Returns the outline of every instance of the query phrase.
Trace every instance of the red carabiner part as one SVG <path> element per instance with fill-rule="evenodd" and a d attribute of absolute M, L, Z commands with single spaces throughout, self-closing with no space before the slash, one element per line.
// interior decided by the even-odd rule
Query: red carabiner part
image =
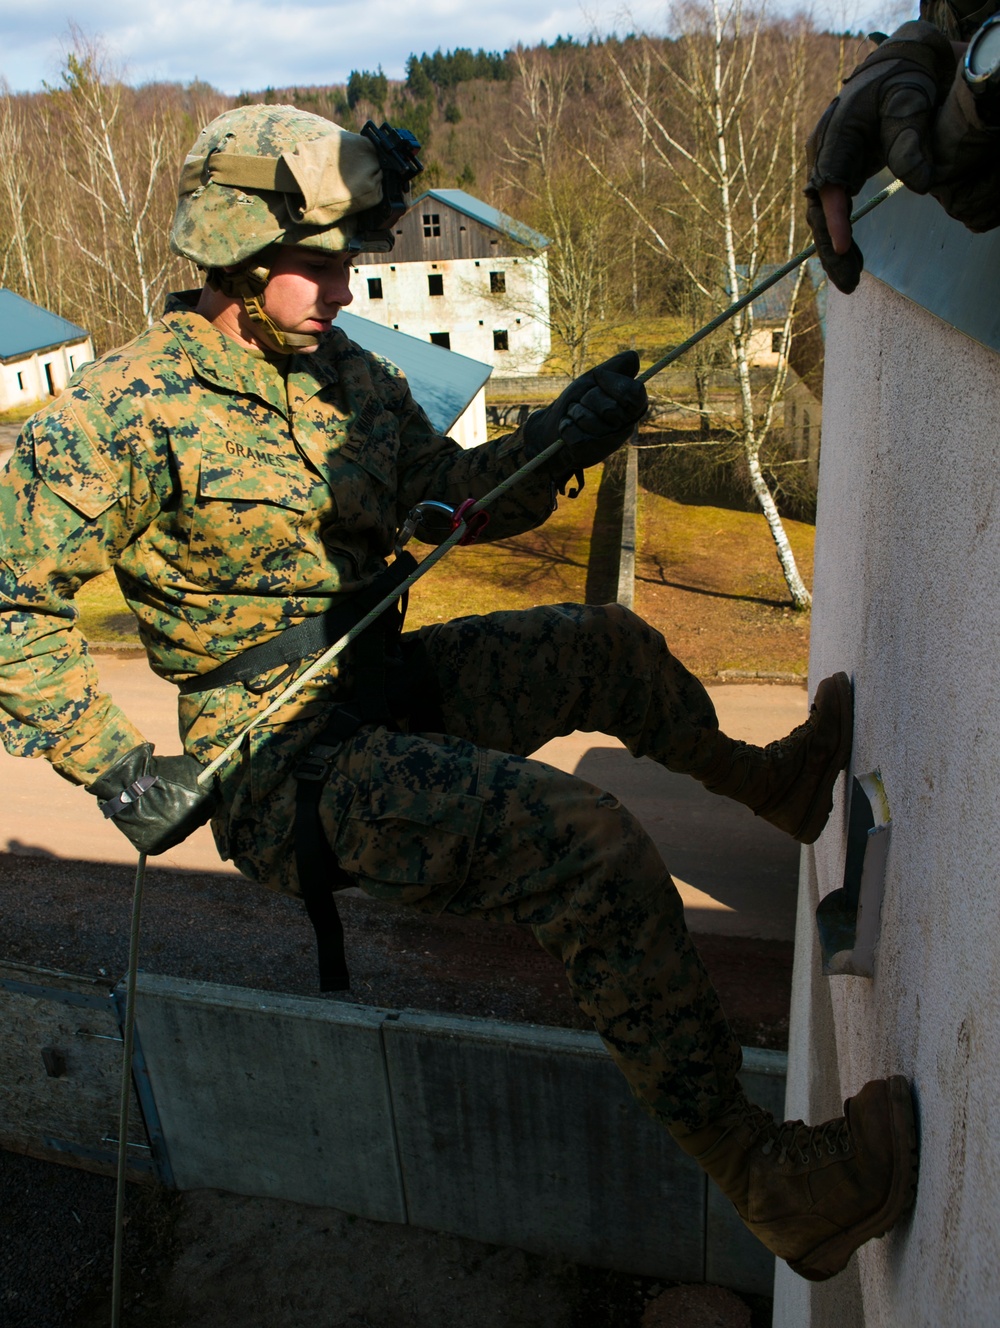
<path fill-rule="evenodd" d="M 453 512 L 451 528 L 454 533 L 464 522 L 467 526 L 467 530 L 458 543 L 463 546 L 470 545 L 476 541 L 488 525 L 490 520 L 490 514 L 485 510 L 470 514 L 470 519 L 466 522 L 465 514 L 477 501 L 472 498 L 468 498 Z"/>

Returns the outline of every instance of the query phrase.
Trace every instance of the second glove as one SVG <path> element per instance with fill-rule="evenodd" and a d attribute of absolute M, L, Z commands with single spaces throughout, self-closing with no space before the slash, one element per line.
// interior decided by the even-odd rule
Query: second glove
<path fill-rule="evenodd" d="M 635 381 L 639 370 L 639 358 L 635 351 L 625 351 L 611 358 L 573 381 L 552 405 L 531 415 L 523 427 L 527 456 L 534 457 L 560 438 L 565 445 L 548 464 L 548 470 L 559 487 L 563 486 L 570 476 L 604 460 L 626 441 L 649 406 L 644 383 Z"/>
<path fill-rule="evenodd" d="M 204 767 L 188 755 L 154 758 L 152 744 L 145 743 L 132 749 L 88 786 L 88 791 L 96 796 L 106 817 L 111 819 L 139 851 L 155 855 L 179 844 L 195 829 L 210 819 L 217 797 L 213 780 L 199 785 L 198 777 Z"/>
<path fill-rule="evenodd" d="M 847 294 L 857 286 L 863 266 L 861 251 L 853 241 L 847 253 L 839 254 L 833 249 L 819 193 L 827 185 L 839 185 L 853 198 L 866 180 L 886 166 L 914 192 L 925 193 L 932 182 L 933 157 L 930 138 L 935 109 L 943 102 L 952 80 L 957 58 L 946 36 L 928 22 L 910 21 L 898 29 L 852 73 L 811 134 L 807 144 L 807 163 L 809 168 L 807 220 L 815 236 L 818 255 L 833 283 Z"/>

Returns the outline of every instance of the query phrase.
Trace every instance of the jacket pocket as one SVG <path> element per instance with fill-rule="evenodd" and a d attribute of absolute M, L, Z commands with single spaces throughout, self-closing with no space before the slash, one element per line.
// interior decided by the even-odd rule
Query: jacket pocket
<path fill-rule="evenodd" d="M 349 814 L 340 822 L 335 842 L 335 852 L 342 868 L 371 882 L 409 888 L 396 895 L 405 901 L 416 902 L 430 886 L 460 886 L 468 876 L 483 808 L 483 798 L 451 789 L 422 787 L 407 780 L 408 763 L 376 757 L 370 765 L 371 785 L 367 795 L 356 796 Z"/>
<path fill-rule="evenodd" d="M 304 465 L 300 469 L 214 448 L 203 450 L 196 487 L 188 520 L 188 569 L 195 577 L 209 576 L 217 589 L 223 593 L 236 583 L 244 587 L 251 572 L 257 572 L 256 589 L 265 594 L 289 593 L 295 582 L 296 565 L 305 552 L 303 535 L 313 520 L 313 491 L 318 484 Z"/>
<path fill-rule="evenodd" d="M 34 438 L 35 470 L 47 488 L 71 508 L 89 520 L 97 518 L 127 493 L 124 480 L 115 474 L 83 430 L 53 432 L 58 446 L 39 429 Z"/>

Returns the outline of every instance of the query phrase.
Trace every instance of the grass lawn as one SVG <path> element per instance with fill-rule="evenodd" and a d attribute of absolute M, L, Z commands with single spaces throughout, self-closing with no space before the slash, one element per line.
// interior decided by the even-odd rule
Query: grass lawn
<path fill-rule="evenodd" d="M 765 521 L 759 514 L 678 503 L 643 490 L 640 496 L 635 602 L 637 611 L 661 631 L 676 654 L 701 677 L 712 677 L 727 669 L 806 674 L 810 615 L 793 612 Z M 585 599 L 591 535 L 596 509 L 596 476 L 576 501 L 561 499 L 559 509 L 541 529 L 497 544 L 456 549 L 411 591 L 407 627 L 412 628 L 466 614 Z M 110 573 L 86 585 L 77 598 L 84 632 L 92 642 L 134 642 L 135 624 L 120 595 L 114 577 Z M 806 584 L 811 584 L 814 527 L 787 520 L 786 528 Z M 422 546 L 411 546 L 419 558 Z"/>
<path fill-rule="evenodd" d="M 76 596 L 76 604 L 80 612 L 80 624 L 85 636 L 92 643 L 136 644 L 138 639 L 136 620 L 122 597 L 114 573 L 108 572 L 87 583 Z"/>

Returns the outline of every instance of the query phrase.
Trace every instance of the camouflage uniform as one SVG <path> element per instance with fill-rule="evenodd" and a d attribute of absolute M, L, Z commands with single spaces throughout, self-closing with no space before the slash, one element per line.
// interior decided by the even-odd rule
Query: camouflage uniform
<path fill-rule="evenodd" d="M 143 737 L 99 689 L 74 619 L 71 596 L 85 580 L 114 566 L 156 673 L 179 684 L 329 606 L 329 597 L 355 590 L 382 569 L 407 510 L 424 497 L 453 504 L 486 492 L 523 460 L 520 432 L 468 452 L 435 433 L 398 372 L 332 330 L 315 355 L 291 357 L 286 374 L 232 342 L 175 298 L 154 328 L 82 372 L 69 391 L 27 423 L 0 487 L 0 734 L 10 753 L 47 757 L 66 778 L 88 784 Z M 320 806 L 321 822 L 341 864 L 369 893 L 425 909 L 518 921 L 564 962 L 570 983 L 639 1097 L 659 1118 L 698 1127 L 731 1098 L 741 1055 L 685 927 L 680 899 L 653 845 L 635 819 L 609 794 L 524 757 L 551 737 L 577 729 L 606 731 L 674 769 L 688 769 L 697 738 L 717 725 L 705 689 L 671 656 L 659 634 L 624 609 L 561 605 L 457 620 L 406 637 L 407 657 L 419 654 L 436 701 L 396 730 L 370 724 L 339 746 Z M 250 736 L 221 779 L 222 807 L 212 822 L 221 853 L 257 882 L 296 893 L 293 835 L 295 766 L 350 688 L 350 661 L 332 667 Z M 236 685 L 181 697 L 179 715 L 184 750 L 204 763 L 212 759 L 269 700 Z M 505 537 L 539 524 L 551 510 L 551 483 L 535 474 L 492 508 L 491 537 Z"/>

